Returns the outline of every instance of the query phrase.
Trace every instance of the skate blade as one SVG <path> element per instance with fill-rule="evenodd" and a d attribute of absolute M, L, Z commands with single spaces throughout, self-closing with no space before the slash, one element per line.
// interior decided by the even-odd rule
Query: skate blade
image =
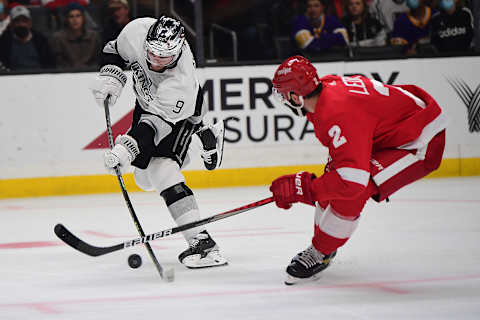
<path fill-rule="evenodd" d="M 217 263 L 213 264 L 209 263 L 203 264 L 188 264 L 190 265 L 184 264 L 187 268 L 191 269 L 195 269 L 208 268 L 224 266 L 228 265 L 228 262 L 226 261 L 222 263 Z"/>
<path fill-rule="evenodd" d="M 321 276 L 318 274 L 311 276 L 313 277 L 305 278 L 300 278 L 294 277 L 288 274 L 284 282 L 286 286 L 287 285 L 299 285 L 313 282 L 319 280 Z"/>
<path fill-rule="evenodd" d="M 211 251 L 208 255 L 201 259 L 201 257 L 199 254 L 186 257 L 182 262 L 187 268 L 194 269 L 214 267 L 227 265 L 228 261 L 223 257 L 217 254 L 212 254 L 212 252 Z"/>

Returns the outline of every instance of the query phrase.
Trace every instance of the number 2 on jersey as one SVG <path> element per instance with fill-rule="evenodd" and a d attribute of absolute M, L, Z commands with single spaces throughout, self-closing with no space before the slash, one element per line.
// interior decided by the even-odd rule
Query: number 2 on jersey
<path fill-rule="evenodd" d="M 329 129 L 328 133 L 331 138 L 333 138 L 333 140 L 332 142 L 334 147 L 337 148 L 347 142 L 347 139 L 343 136 L 341 136 L 341 130 L 339 126 L 338 125 L 334 125 Z"/>

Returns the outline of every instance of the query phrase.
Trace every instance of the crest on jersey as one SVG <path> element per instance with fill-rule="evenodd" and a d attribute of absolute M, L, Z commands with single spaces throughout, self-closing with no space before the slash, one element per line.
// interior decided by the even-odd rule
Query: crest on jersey
<path fill-rule="evenodd" d="M 147 78 L 145 71 L 137 61 L 130 66 L 133 72 L 133 83 L 134 83 L 133 87 L 136 93 L 141 97 L 148 103 L 152 101 L 153 97 L 151 93 L 152 82 L 148 76 Z"/>
<path fill-rule="evenodd" d="M 470 132 L 480 132 L 480 83 L 473 91 L 466 82 L 460 79 L 447 78 L 447 80 L 454 90 L 458 95 L 466 107 L 467 109 L 468 123 Z"/>

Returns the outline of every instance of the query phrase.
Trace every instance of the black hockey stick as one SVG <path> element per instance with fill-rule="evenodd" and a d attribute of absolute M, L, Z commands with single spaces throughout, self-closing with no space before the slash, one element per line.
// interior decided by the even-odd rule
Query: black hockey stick
<path fill-rule="evenodd" d="M 117 165 L 114 169 L 125 201 L 136 228 L 141 237 L 145 237 L 145 234 L 136 214 L 126 189 L 119 166 Z M 162 279 L 169 281 L 173 281 L 174 276 L 174 272 L 171 268 L 165 271 L 160 264 L 153 251 L 149 243 L 145 243 L 145 246 L 149 255 L 154 263 L 155 266 Z M 108 95 L 104 102 L 105 116 L 108 134 L 108 139 L 111 150 L 114 146 L 113 136 L 108 102 L 111 95 Z M 57 229 L 57 225 L 55 228 L 55 232 L 58 237 Z"/>
<path fill-rule="evenodd" d="M 149 242 L 162 238 L 190 229 L 210 223 L 236 215 L 267 204 L 273 202 L 273 197 L 270 197 L 227 211 L 199 220 L 144 236 L 115 245 L 107 247 L 99 247 L 90 245 L 77 237 L 72 233 L 62 224 L 57 224 L 54 229 L 56 235 L 64 242 L 75 249 L 85 254 L 92 256 L 99 256 L 138 245 L 141 244 L 149 245 Z"/>

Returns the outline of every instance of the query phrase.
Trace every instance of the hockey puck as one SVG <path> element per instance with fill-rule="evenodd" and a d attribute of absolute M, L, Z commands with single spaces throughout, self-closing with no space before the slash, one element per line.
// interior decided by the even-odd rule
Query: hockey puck
<path fill-rule="evenodd" d="M 135 269 L 140 267 L 142 264 L 142 260 L 140 255 L 136 254 L 131 254 L 128 259 L 128 263 L 130 267 Z"/>

